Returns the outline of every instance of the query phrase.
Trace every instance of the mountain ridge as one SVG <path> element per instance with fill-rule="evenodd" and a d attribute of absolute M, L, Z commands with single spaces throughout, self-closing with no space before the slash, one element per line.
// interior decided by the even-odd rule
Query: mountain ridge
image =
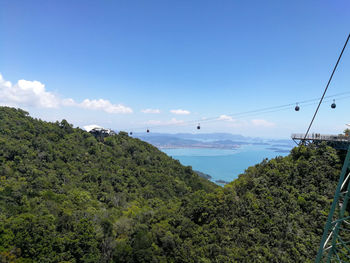
<path fill-rule="evenodd" d="M 344 155 L 323 144 L 295 147 L 288 156 L 266 160 L 249 168 L 235 180 L 221 188 L 201 178 L 189 167 L 185 167 L 147 143 L 130 137 L 124 132 L 99 140 L 87 132 L 74 128 L 66 121 L 51 123 L 31 118 L 25 111 L 0 106 L 0 261 L 5 262 L 188 262 L 313 262 L 317 251 L 341 168 Z"/>

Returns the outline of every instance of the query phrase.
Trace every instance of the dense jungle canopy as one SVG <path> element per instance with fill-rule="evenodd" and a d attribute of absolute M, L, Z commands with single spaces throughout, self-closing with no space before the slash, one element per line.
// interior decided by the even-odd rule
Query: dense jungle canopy
<path fill-rule="evenodd" d="M 156 148 L 140 140 L 129 137 L 125 132 L 99 140 L 87 132 L 73 126 L 66 121 L 51 123 L 32 118 L 23 110 L 0 106 L 0 262 L 201 262 L 313 262 L 317 251 L 342 164 L 342 155 L 326 145 L 294 147 L 289 156 L 266 160 L 248 169 L 235 180 L 224 187 L 220 187 L 199 176 L 189 167 L 185 167 Z"/>

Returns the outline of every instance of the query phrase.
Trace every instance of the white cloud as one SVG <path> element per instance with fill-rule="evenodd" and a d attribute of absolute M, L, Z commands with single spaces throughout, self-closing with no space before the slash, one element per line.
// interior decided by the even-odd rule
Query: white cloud
<path fill-rule="evenodd" d="M 178 109 L 174 110 L 170 110 L 171 113 L 179 115 L 186 115 L 190 114 L 190 111 L 181 109 Z"/>
<path fill-rule="evenodd" d="M 132 109 L 123 105 L 119 104 L 113 104 L 108 100 L 101 99 L 97 100 L 95 100 L 85 99 L 84 101 L 79 104 L 78 105 L 78 106 L 86 109 L 97 110 L 102 110 L 108 113 L 132 113 L 133 111 Z"/>
<path fill-rule="evenodd" d="M 70 98 L 65 98 L 67 99 L 63 99 L 62 98 L 61 103 L 63 106 L 69 106 L 67 107 L 72 106 L 77 106 L 77 104 L 74 100 Z"/>
<path fill-rule="evenodd" d="M 271 127 L 275 126 L 275 123 L 270 122 L 263 119 L 255 119 L 251 120 L 251 122 L 254 126 L 267 127 Z"/>
<path fill-rule="evenodd" d="M 235 121 L 237 121 L 230 116 L 226 115 L 220 115 L 220 118 L 219 116 L 218 120 L 228 121 L 232 122 Z"/>
<path fill-rule="evenodd" d="M 99 99 L 86 99 L 79 103 L 75 102 L 72 98 L 65 98 L 61 99 L 60 97 L 53 93 L 45 90 L 45 85 L 38 81 L 19 80 L 14 86 L 10 81 L 5 81 L 2 75 L 0 73 L 0 103 L 9 106 L 22 107 L 29 106 L 43 108 L 57 108 L 61 106 L 68 107 L 77 107 L 92 110 L 101 110 L 111 114 L 124 113 L 131 113 L 134 111 L 129 107 L 119 104 L 112 104 L 109 100 Z"/>
<path fill-rule="evenodd" d="M 2 75 L 0 73 L 0 102 L 9 106 L 31 106 L 47 108 L 56 108 L 59 106 L 60 102 L 56 95 L 52 93 L 45 90 L 45 85 L 38 81 L 34 81 L 20 80 L 14 85 L 9 81 L 5 81 Z"/>
<path fill-rule="evenodd" d="M 149 114 L 159 114 L 160 112 L 160 110 L 158 109 L 145 109 L 141 110 L 142 113 Z"/>

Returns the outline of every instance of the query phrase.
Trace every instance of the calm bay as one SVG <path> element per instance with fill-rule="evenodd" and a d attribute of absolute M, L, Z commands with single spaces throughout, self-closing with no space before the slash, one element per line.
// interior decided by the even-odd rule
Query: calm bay
<path fill-rule="evenodd" d="M 190 166 L 195 170 L 205 173 L 211 176 L 211 180 L 215 182 L 219 180 L 230 182 L 237 178 L 239 174 L 243 173 L 248 167 L 259 163 L 266 158 L 270 159 L 279 156 L 286 156 L 291 148 L 286 148 L 282 151 L 275 152 L 277 151 L 270 149 L 271 145 L 244 145 L 238 148 L 230 150 L 224 149 L 189 148 L 161 149 L 165 153 L 175 159 L 179 160 L 183 165 Z"/>

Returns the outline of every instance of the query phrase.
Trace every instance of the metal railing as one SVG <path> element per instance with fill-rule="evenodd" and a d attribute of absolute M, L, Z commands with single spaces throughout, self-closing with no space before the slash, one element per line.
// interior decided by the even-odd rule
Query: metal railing
<path fill-rule="evenodd" d="M 298 133 L 300 134 L 294 133 L 296 134 L 292 134 L 291 137 L 293 139 L 300 140 L 304 140 L 304 137 L 306 140 L 313 140 L 332 141 L 337 141 L 350 142 L 350 136 L 344 135 L 345 134 L 334 135 L 324 134 L 314 133 L 310 133 L 305 137 L 305 134 Z"/>

